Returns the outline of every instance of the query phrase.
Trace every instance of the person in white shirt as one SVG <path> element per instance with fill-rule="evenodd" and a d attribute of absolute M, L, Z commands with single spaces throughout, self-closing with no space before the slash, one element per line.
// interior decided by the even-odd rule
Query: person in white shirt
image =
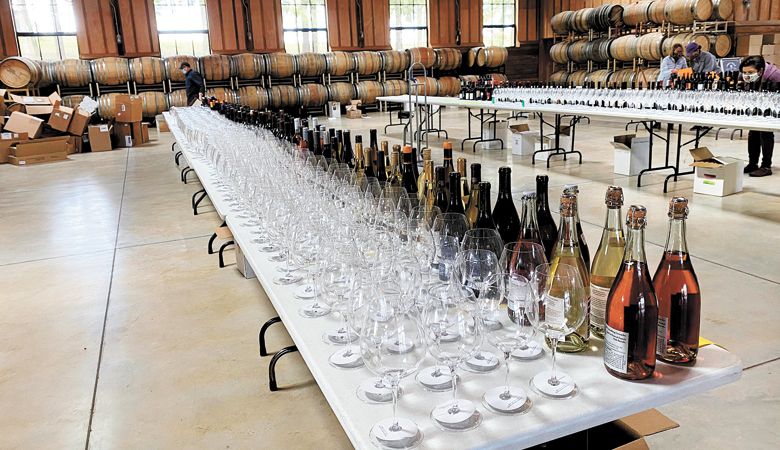
<path fill-rule="evenodd" d="M 678 43 L 673 46 L 671 55 L 665 57 L 661 63 L 658 81 L 669 81 L 673 73 L 675 73 L 681 69 L 687 68 L 687 62 L 683 55 L 684 51 L 683 45 Z"/>

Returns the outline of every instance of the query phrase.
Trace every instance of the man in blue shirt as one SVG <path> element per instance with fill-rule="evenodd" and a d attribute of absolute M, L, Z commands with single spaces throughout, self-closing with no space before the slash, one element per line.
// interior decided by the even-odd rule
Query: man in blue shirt
<path fill-rule="evenodd" d="M 669 81 L 673 73 L 675 73 L 681 69 L 687 68 L 687 62 L 683 55 L 684 51 L 682 44 L 676 43 L 672 49 L 672 54 L 664 58 L 661 63 L 658 81 Z"/>
<path fill-rule="evenodd" d="M 184 62 L 180 65 L 180 69 L 185 75 L 185 87 L 187 98 L 187 105 L 192 106 L 201 96 L 201 94 L 205 93 L 205 84 L 202 75 L 198 72 L 192 69 L 189 63 Z"/>
<path fill-rule="evenodd" d="M 708 73 L 714 71 L 719 71 L 717 67 L 715 56 L 706 51 L 702 51 L 701 46 L 695 42 L 691 42 L 686 47 L 686 54 L 691 63 L 691 67 L 694 73 Z"/>

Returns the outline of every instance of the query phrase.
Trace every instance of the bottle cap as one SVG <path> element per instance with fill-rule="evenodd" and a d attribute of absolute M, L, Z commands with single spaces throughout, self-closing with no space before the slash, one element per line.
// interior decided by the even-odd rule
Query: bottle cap
<path fill-rule="evenodd" d="M 689 211 L 687 198 L 681 197 L 673 197 L 670 201 L 669 208 L 668 217 L 674 219 L 686 219 Z"/>
<path fill-rule="evenodd" d="M 362 135 L 355 135 L 355 144 L 362 143 Z"/>
<path fill-rule="evenodd" d="M 397 144 L 394 144 L 393 147 L 393 151 L 400 152 L 401 150 L 401 145 Z M 411 147 L 410 148 L 411 150 Z"/>
<path fill-rule="evenodd" d="M 443 145 L 443 149 L 448 150 L 452 150 L 452 142 L 450 141 L 444 141 Z"/>
<path fill-rule="evenodd" d="M 499 175 L 506 174 L 511 174 L 511 167 L 503 166 L 505 167 L 500 167 L 498 171 Z"/>
<path fill-rule="evenodd" d="M 402 153 L 406 154 L 410 154 L 412 153 L 412 149 L 411 145 L 405 145 L 403 148 Z M 395 149 L 395 146 L 394 147 Z"/>
<path fill-rule="evenodd" d="M 645 227 L 647 223 L 646 216 L 646 208 L 641 205 L 631 205 L 627 214 L 626 223 L 627 226 L 632 229 L 641 229 Z"/>
<path fill-rule="evenodd" d="M 623 194 L 622 188 L 618 186 L 609 186 L 606 193 L 605 202 L 608 208 L 619 208 L 623 206 L 624 199 Z"/>
<path fill-rule="evenodd" d="M 523 199 L 535 199 L 536 197 L 536 192 L 534 191 L 523 191 L 521 197 Z"/>
<path fill-rule="evenodd" d="M 577 207 L 576 195 L 566 192 L 564 192 L 561 197 L 560 204 L 560 212 L 561 216 L 566 217 L 573 217 L 576 215 Z"/>
<path fill-rule="evenodd" d="M 431 149 L 426 147 L 427 148 L 423 148 L 422 152 L 424 161 L 425 160 L 427 160 L 431 159 Z"/>
<path fill-rule="evenodd" d="M 566 193 L 570 193 L 574 195 L 578 195 L 579 193 L 578 185 L 574 184 L 568 184 L 564 185 L 563 190 Z"/>

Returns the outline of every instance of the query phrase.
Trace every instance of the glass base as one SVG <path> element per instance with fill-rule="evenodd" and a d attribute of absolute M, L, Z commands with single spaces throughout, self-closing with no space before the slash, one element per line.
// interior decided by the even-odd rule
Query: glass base
<path fill-rule="evenodd" d="M 392 402 L 392 389 L 388 386 L 386 386 L 381 378 L 372 378 L 364 381 L 357 387 L 356 392 L 357 397 L 363 402 L 371 404 L 386 404 Z M 402 393 L 402 389 L 399 387 L 398 395 L 400 397 Z"/>
<path fill-rule="evenodd" d="M 423 441 L 423 433 L 415 423 L 410 420 L 402 418 L 389 418 L 377 422 L 372 428 L 370 432 L 370 438 L 373 444 L 384 449 L 411 449 L 416 447 Z"/>
<path fill-rule="evenodd" d="M 355 342 L 358 338 L 357 334 L 348 330 L 343 327 L 338 329 L 325 332 L 322 337 L 323 341 L 328 344 L 335 345 L 346 345 Z"/>
<path fill-rule="evenodd" d="M 280 247 L 271 243 L 266 243 L 268 244 L 262 245 L 259 247 L 259 251 L 267 253 L 278 252 L 280 249 Z"/>
<path fill-rule="evenodd" d="M 486 351 L 478 351 L 476 354 L 460 365 L 466 370 L 473 373 L 489 373 L 499 368 L 501 364 L 502 359 L 490 352 Z"/>
<path fill-rule="evenodd" d="M 486 392 L 483 397 L 483 405 L 487 408 L 496 413 L 510 415 L 526 413 L 531 408 L 532 404 L 531 400 L 523 389 L 517 386 L 509 386 L 509 390 L 504 386 L 500 386 L 492 389 Z"/>
<path fill-rule="evenodd" d="M 329 362 L 332 366 L 343 369 L 350 369 L 362 367 L 364 363 L 361 356 L 360 347 L 358 346 L 351 345 L 332 354 L 329 358 Z"/>
<path fill-rule="evenodd" d="M 516 359 L 523 360 L 530 360 L 537 359 L 544 355 L 544 351 L 542 347 L 537 341 L 531 341 L 527 343 L 527 348 L 519 348 L 512 351 L 511 356 Z"/>
<path fill-rule="evenodd" d="M 577 385 L 569 375 L 560 371 L 556 371 L 557 381 L 554 385 L 550 383 L 551 371 L 543 371 L 533 377 L 529 382 L 529 384 L 533 391 L 544 397 L 552 399 L 566 399 L 574 397 L 578 391 Z"/>
<path fill-rule="evenodd" d="M 302 317 L 309 318 L 317 318 L 325 316 L 330 314 L 330 308 L 322 304 L 313 303 L 303 307 L 299 309 L 299 313 Z"/>
<path fill-rule="evenodd" d="M 421 368 L 416 376 L 417 382 L 426 390 L 433 392 L 444 392 L 452 390 L 452 379 L 449 367 L 440 365 Z"/>
<path fill-rule="evenodd" d="M 458 399 L 457 402 L 449 401 L 443 404 L 437 406 L 432 410 L 430 415 L 435 424 L 440 428 L 447 431 L 465 431 L 473 429 L 479 426 L 482 420 L 482 415 L 476 408 L 475 404 L 468 400 Z"/>
<path fill-rule="evenodd" d="M 307 283 L 295 289 L 294 294 L 295 297 L 302 300 L 309 300 L 314 298 L 315 294 L 315 289 L 313 285 Z"/>
<path fill-rule="evenodd" d="M 288 285 L 297 283 L 302 281 L 303 277 L 293 272 L 289 272 L 274 278 L 273 281 L 275 284 L 284 285 Z"/>

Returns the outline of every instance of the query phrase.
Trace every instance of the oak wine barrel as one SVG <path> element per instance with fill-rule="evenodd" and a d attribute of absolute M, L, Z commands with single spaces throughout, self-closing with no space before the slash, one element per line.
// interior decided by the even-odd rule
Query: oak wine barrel
<path fill-rule="evenodd" d="M 457 97 L 460 95 L 461 87 L 460 80 L 455 77 L 442 77 L 438 79 L 438 96 Z"/>
<path fill-rule="evenodd" d="M 623 22 L 626 26 L 633 27 L 649 22 L 650 18 L 649 12 L 653 3 L 651 0 L 623 6 Z"/>
<path fill-rule="evenodd" d="M 590 26 L 589 23 L 589 16 L 595 8 L 585 8 L 575 11 L 570 20 L 570 26 L 571 30 L 575 32 L 582 33 L 588 32 Z"/>
<path fill-rule="evenodd" d="M 459 75 L 459 79 L 466 83 L 477 83 L 480 79 L 481 78 L 477 75 Z"/>
<path fill-rule="evenodd" d="M 610 79 L 610 83 L 619 86 L 623 83 L 627 83 L 629 85 L 634 81 L 635 75 L 635 71 L 632 69 L 621 69 L 613 73 Z"/>
<path fill-rule="evenodd" d="M 734 10 L 734 0 L 712 0 L 712 7 L 713 5 L 711 20 L 718 20 L 722 21 L 729 20 L 733 14 Z"/>
<path fill-rule="evenodd" d="M 237 103 L 237 92 L 230 89 L 222 87 L 207 89 L 205 95 L 207 97 L 215 97 L 223 102 L 232 103 Z"/>
<path fill-rule="evenodd" d="M 568 59 L 577 63 L 583 63 L 587 62 L 589 56 L 587 50 L 590 44 L 588 39 L 580 39 L 570 43 L 570 44 L 567 48 L 567 55 Z"/>
<path fill-rule="evenodd" d="M 170 107 L 187 107 L 187 97 L 186 90 L 182 89 L 172 91 L 168 95 L 168 103 Z"/>
<path fill-rule="evenodd" d="M 88 60 L 74 59 L 65 59 L 52 63 L 52 71 L 55 82 L 64 87 L 80 87 L 87 86 L 92 81 L 91 76 L 90 64 Z"/>
<path fill-rule="evenodd" d="M 334 101 L 343 104 L 349 104 L 352 99 L 356 98 L 354 87 L 351 83 L 340 82 L 330 84 L 327 88 L 328 94 L 328 101 Z"/>
<path fill-rule="evenodd" d="M 278 53 L 271 53 L 266 55 L 266 65 L 270 76 L 274 78 L 284 78 L 291 77 L 296 71 L 296 60 L 295 56 L 290 54 L 277 52 Z"/>
<path fill-rule="evenodd" d="M 568 34 L 569 30 L 569 24 L 571 17 L 574 13 L 573 11 L 563 11 L 551 17 L 551 26 L 555 34 L 562 35 Z"/>
<path fill-rule="evenodd" d="M 187 62 L 193 70 L 198 70 L 198 57 L 187 55 L 176 55 L 163 58 L 166 73 L 168 79 L 174 82 L 184 82 L 186 77 L 184 73 L 181 71 L 180 67 L 182 63 Z"/>
<path fill-rule="evenodd" d="M 326 53 L 327 68 L 326 72 L 332 75 L 339 76 L 343 76 L 354 71 L 355 70 L 356 62 L 354 57 L 351 53 L 345 52 L 338 51 L 334 52 Z"/>
<path fill-rule="evenodd" d="M 377 73 L 381 70 L 382 64 L 382 59 L 378 52 L 370 51 L 360 51 L 354 53 L 356 66 L 355 70 L 360 75 L 372 75 Z"/>
<path fill-rule="evenodd" d="M 228 80 L 234 73 L 232 62 L 232 58 L 226 55 L 211 54 L 200 58 L 200 65 L 204 79 L 208 81 L 219 81 Z"/>
<path fill-rule="evenodd" d="M 432 68 L 436 60 L 436 55 L 433 49 L 428 47 L 415 47 L 407 50 L 410 56 L 410 65 L 414 65 L 415 63 L 419 63 L 427 69 Z"/>
<path fill-rule="evenodd" d="M 441 48 L 439 49 L 435 49 L 436 57 L 436 63 L 433 67 L 440 70 L 453 70 L 461 67 L 463 55 L 459 49 L 449 48 Z"/>
<path fill-rule="evenodd" d="M 251 53 L 243 53 L 232 56 L 236 74 L 239 79 L 248 80 L 261 78 L 263 76 L 267 74 L 266 62 L 263 55 Z"/>
<path fill-rule="evenodd" d="M 593 9 L 587 17 L 589 28 L 598 31 L 606 31 L 612 28 L 619 28 L 623 26 L 623 14 L 624 10 L 622 5 L 607 3 Z"/>
<path fill-rule="evenodd" d="M 596 62 L 607 62 L 610 58 L 609 48 L 612 42 L 611 39 L 605 37 L 595 39 L 587 43 L 585 49 L 586 59 L 592 60 Z"/>
<path fill-rule="evenodd" d="M 550 49 L 550 56 L 553 62 L 560 64 L 565 64 L 569 61 L 568 56 L 568 48 L 571 42 L 567 41 L 563 41 L 553 45 Z"/>
<path fill-rule="evenodd" d="M 316 107 L 323 106 L 327 102 L 328 94 L 325 85 L 319 84 L 308 83 L 298 87 L 298 96 L 300 104 L 307 107 Z"/>
<path fill-rule="evenodd" d="M 145 85 L 150 85 L 162 83 L 166 79 L 164 61 L 160 58 L 146 56 L 148 57 L 140 57 L 131 59 L 129 63 L 131 78 L 136 84 Z"/>
<path fill-rule="evenodd" d="M 494 86 L 496 86 L 507 82 L 508 78 L 506 74 L 496 73 L 492 73 L 494 74 L 490 74 L 491 81 Z"/>
<path fill-rule="evenodd" d="M 583 86 L 587 77 L 587 72 L 584 70 L 577 70 L 579 71 L 572 72 L 569 76 L 567 80 L 569 84 L 573 84 L 575 86 Z"/>
<path fill-rule="evenodd" d="M 596 83 L 597 86 L 606 87 L 612 74 L 612 71 L 604 69 L 601 69 L 588 73 L 586 77 L 586 82 L 591 83 Z"/>
<path fill-rule="evenodd" d="M 130 79 L 130 68 L 127 59 L 116 57 L 105 57 L 96 59 L 91 61 L 92 76 L 95 82 L 102 85 L 113 86 L 126 84 Z"/>
<path fill-rule="evenodd" d="M 67 95 L 62 97 L 61 101 L 62 105 L 70 108 L 74 108 L 78 106 L 86 95 L 81 95 L 75 94 L 77 95 Z"/>
<path fill-rule="evenodd" d="M 383 83 L 383 91 L 385 96 L 389 96 L 404 95 L 408 94 L 408 82 L 405 80 L 388 80 Z"/>
<path fill-rule="evenodd" d="M 490 46 L 492 47 L 486 47 L 481 50 L 478 55 L 478 65 L 485 67 L 492 68 L 500 67 L 505 64 L 508 57 L 508 51 L 506 47 Z M 479 64 L 480 60 L 482 64 Z"/>
<path fill-rule="evenodd" d="M 692 34 L 692 41 L 695 42 L 701 46 L 702 51 L 710 52 L 710 36 L 705 34 Z"/>
<path fill-rule="evenodd" d="M 615 38 L 610 47 L 610 52 L 613 58 L 622 61 L 632 61 L 637 55 L 637 43 L 638 39 L 636 35 L 630 34 Z"/>
<path fill-rule="evenodd" d="M 157 91 L 148 91 L 146 92 L 142 92 L 138 94 L 142 100 L 142 110 L 143 112 L 142 117 L 151 118 L 168 110 L 168 102 L 164 93 Z"/>
<path fill-rule="evenodd" d="M 239 88 L 237 95 L 239 104 L 243 105 L 255 110 L 264 110 L 268 105 L 268 94 L 266 89 L 259 86 L 243 86 Z"/>
<path fill-rule="evenodd" d="M 123 95 L 118 93 L 107 93 L 99 96 L 97 100 L 98 102 L 98 107 L 97 112 L 100 117 L 105 120 L 114 119 L 116 116 L 116 96 Z"/>
<path fill-rule="evenodd" d="M 652 84 L 657 82 L 660 72 L 660 68 L 646 68 L 637 76 L 635 80 L 637 84 L 643 87 L 648 87 Z"/>
<path fill-rule="evenodd" d="M 0 82 L 9 88 L 16 89 L 30 86 L 35 87 L 43 87 L 52 84 L 52 76 L 50 63 L 45 62 L 22 57 L 9 57 L 4 59 L 0 63 Z"/>
<path fill-rule="evenodd" d="M 712 0 L 667 0 L 664 10 L 664 14 L 666 21 L 676 25 L 687 25 L 691 24 L 695 21 L 703 21 L 707 20 L 711 17 L 713 10 Z"/>
<path fill-rule="evenodd" d="M 355 86 L 357 98 L 361 100 L 362 104 L 376 104 L 376 98 L 383 95 L 383 89 L 382 84 L 376 81 L 360 81 Z"/>
<path fill-rule="evenodd" d="M 730 54 L 732 47 L 732 39 L 730 35 L 723 33 L 719 34 L 711 35 L 708 38 L 710 44 L 709 47 L 709 51 L 717 57 L 721 58 L 726 57 Z"/>
<path fill-rule="evenodd" d="M 414 95 L 425 96 L 423 95 L 432 96 L 437 96 L 439 91 L 438 82 L 435 78 L 431 77 L 418 76 L 413 79 L 417 84 L 412 83 L 411 90 L 411 94 Z"/>
<path fill-rule="evenodd" d="M 327 62 L 324 54 L 308 52 L 296 55 L 297 69 L 298 74 L 304 77 L 318 77 L 325 73 Z"/>
<path fill-rule="evenodd" d="M 549 82 L 561 86 L 567 85 L 569 73 L 564 70 L 560 70 L 562 71 L 557 71 L 550 75 Z"/>
<path fill-rule="evenodd" d="M 689 33 L 682 33 L 667 37 L 663 42 L 662 47 L 663 56 L 667 56 L 671 55 L 673 46 L 676 44 L 680 44 L 684 47 L 693 40 L 693 34 Z"/>
<path fill-rule="evenodd" d="M 409 66 L 409 54 L 404 51 L 381 51 L 380 54 L 382 61 L 382 69 L 387 73 L 397 73 L 405 71 Z"/>
<path fill-rule="evenodd" d="M 667 0 L 653 0 L 648 9 L 648 17 L 651 22 L 660 25 L 666 21 L 664 13 L 665 7 Z"/>
<path fill-rule="evenodd" d="M 477 63 L 477 57 L 480 50 L 480 47 L 474 47 L 469 49 L 466 56 L 467 58 L 467 66 L 470 67 L 474 67 Z"/>
<path fill-rule="evenodd" d="M 663 57 L 662 45 L 665 38 L 665 34 L 660 32 L 655 32 L 642 35 L 636 40 L 636 51 L 638 57 L 650 61 L 660 61 Z"/>

